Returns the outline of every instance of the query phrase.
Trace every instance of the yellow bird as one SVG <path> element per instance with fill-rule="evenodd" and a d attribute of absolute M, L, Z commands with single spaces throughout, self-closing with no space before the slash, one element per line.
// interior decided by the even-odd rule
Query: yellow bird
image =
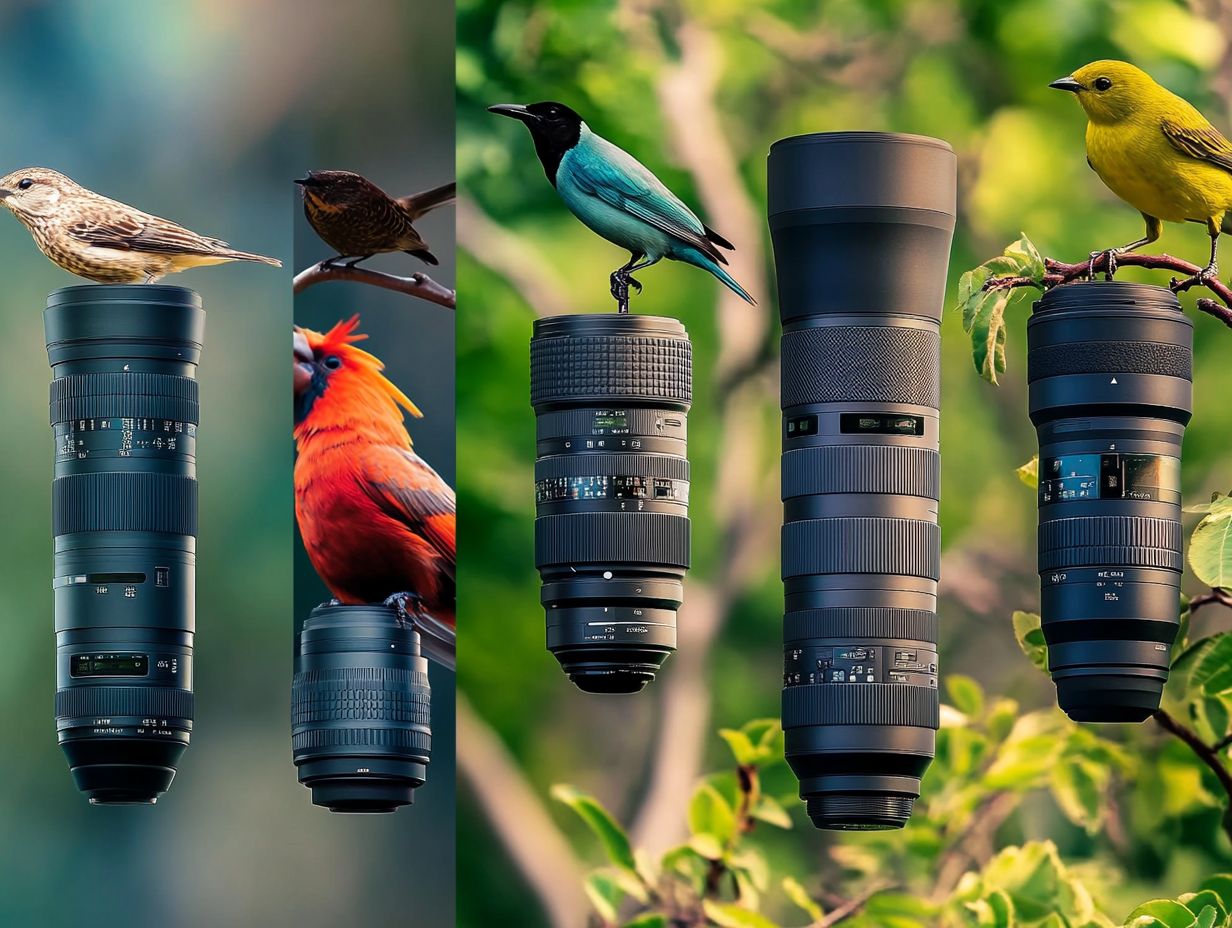
<path fill-rule="evenodd" d="M 1201 281 L 1218 275 L 1217 250 L 1219 232 L 1232 230 L 1232 144 L 1190 103 L 1156 83 L 1148 74 L 1130 63 L 1105 59 L 1087 65 L 1048 86 L 1073 93 L 1087 115 L 1086 148 L 1088 163 L 1110 190 L 1141 212 L 1146 223 L 1145 236 L 1124 246 L 1108 250 L 1110 272 L 1115 268 L 1115 257 L 1157 241 L 1162 231 L 1162 221 L 1205 223 L 1211 240 L 1210 263 L 1197 274 Z"/>

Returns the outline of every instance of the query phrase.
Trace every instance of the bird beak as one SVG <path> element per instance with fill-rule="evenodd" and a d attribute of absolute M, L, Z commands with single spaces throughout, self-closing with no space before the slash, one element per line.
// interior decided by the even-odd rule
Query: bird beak
<path fill-rule="evenodd" d="M 295 328 L 293 338 L 293 347 L 294 361 L 293 374 L 294 394 L 297 398 L 310 386 L 315 370 L 314 365 L 315 357 L 303 332 Z"/>
<path fill-rule="evenodd" d="M 306 187 L 319 185 L 319 182 L 314 175 L 313 172 L 308 172 L 305 177 L 296 179 L 292 182 L 302 187 Z"/>
<path fill-rule="evenodd" d="M 0 188 L 0 200 L 6 199 L 12 195 L 13 191 L 5 188 Z"/>
<path fill-rule="evenodd" d="M 525 123 L 538 122 L 538 117 L 531 113 L 526 106 L 517 104 L 497 104 L 487 108 L 489 112 L 496 114 L 505 116 L 516 119 Z"/>
<path fill-rule="evenodd" d="M 1048 86 L 1051 88 L 1076 93 L 1084 89 L 1082 84 L 1070 75 L 1051 82 Z"/>

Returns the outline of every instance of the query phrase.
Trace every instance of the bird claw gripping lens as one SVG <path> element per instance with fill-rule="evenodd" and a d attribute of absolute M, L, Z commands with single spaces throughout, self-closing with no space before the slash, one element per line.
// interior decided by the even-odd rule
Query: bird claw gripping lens
<path fill-rule="evenodd" d="M 531 398 L 537 419 L 535 552 L 547 622 L 547 645 L 575 686 L 590 693 L 635 693 L 651 681 L 676 644 L 676 612 L 683 599 L 683 579 L 690 557 L 688 506 L 689 464 L 686 455 L 686 415 L 691 403 L 691 346 L 683 325 L 675 319 L 619 314 L 552 317 L 536 321 L 531 342 Z"/>
<path fill-rule="evenodd" d="M 1183 314 L 1176 296 L 1165 288 L 1130 283 L 1094 281 L 1052 288 L 1036 304 L 1027 326 L 1029 408 L 1039 439 L 1038 542 L 1042 626 L 1060 706 L 1074 721 L 1131 722 L 1144 720 L 1159 706 L 1179 621 L 1178 608 L 1184 539 L 1180 519 L 1180 462 L 1183 433 L 1192 411 L 1192 322 Z"/>
<path fill-rule="evenodd" d="M 313 803 L 338 813 L 390 813 L 413 801 L 413 791 L 425 782 L 431 747 L 430 696 L 427 660 L 421 655 L 419 633 L 388 605 L 344 605 L 333 602 L 316 607 L 296 634 L 292 691 L 292 748 L 300 782 L 311 790 Z"/>
<path fill-rule="evenodd" d="M 782 714 L 786 755 L 815 826 L 830 829 L 889 829 L 905 825 L 933 754 L 939 719 L 936 600 L 940 550 L 937 504 L 939 489 L 940 320 L 955 213 L 956 161 L 950 146 L 936 139 L 877 133 L 835 133 L 793 137 L 773 144 L 768 163 L 769 220 L 774 246 L 782 324 L 783 496 L 782 568 L 785 596 Z"/>
<path fill-rule="evenodd" d="M 113 285 L 63 288 L 50 295 L 44 317 L 48 353 L 53 372 L 50 407 L 56 445 L 53 487 L 54 580 L 57 677 L 56 714 L 59 739 L 78 787 L 96 804 L 152 803 L 169 787 L 188 742 L 193 723 L 192 655 L 195 620 L 195 538 L 197 530 L 196 437 L 199 409 L 195 372 L 202 348 L 205 315 L 195 292 L 166 286 Z"/>

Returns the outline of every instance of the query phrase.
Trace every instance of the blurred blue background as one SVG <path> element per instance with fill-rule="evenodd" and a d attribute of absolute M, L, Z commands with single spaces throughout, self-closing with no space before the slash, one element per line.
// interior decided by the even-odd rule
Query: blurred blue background
<path fill-rule="evenodd" d="M 152 808 L 94 809 L 76 792 L 55 739 L 49 488 L 53 448 L 47 417 L 47 368 L 40 311 L 49 290 L 79 282 L 41 257 L 20 224 L 0 214 L 4 334 L 0 350 L 0 430 L 5 442 L 5 532 L 0 533 L 0 731 L 5 762 L 0 768 L 0 922 L 6 925 L 176 925 L 450 925 L 453 918 L 452 674 L 434 674 L 434 766 L 413 807 L 383 818 L 341 817 L 316 809 L 296 781 L 289 744 L 293 555 L 289 338 L 292 258 L 314 243 L 292 238 L 299 206 L 291 179 L 312 166 L 355 166 L 396 190 L 446 181 L 453 171 L 453 12 L 451 6 L 382 3 L 127 1 L 0 4 L 0 161 L 4 172 L 37 163 L 61 170 L 88 187 L 284 262 L 282 272 L 254 264 L 193 271 L 165 281 L 199 290 L 207 311 L 207 345 L 200 369 L 203 409 L 198 467 L 201 488 L 196 665 L 197 719 L 192 744 L 170 791 Z M 301 305 L 331 320 L 359 311 L 393 377 L 426 411 L 412 429 L 419 451 L 452 480 L 452 316 L 445 311 L 330 283 Z M 423 229 L 445 264 L 437 278 L 452 284 L 452 214 L 426 220 Z"/>

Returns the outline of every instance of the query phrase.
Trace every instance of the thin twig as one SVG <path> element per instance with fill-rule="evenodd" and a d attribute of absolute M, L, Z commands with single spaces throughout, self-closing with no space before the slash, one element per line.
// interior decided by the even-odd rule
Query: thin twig
<path fill-rule="evenodd" d="M 894 884 L 887 882 L 881 882 L 873 884 L 851 899 L 841 904 L 818 920 L 812 923 L 808 928 L 830 928 L 835 925 L 858 913 L 874 896 L 893 887 Z"/>
<path fill-rule="evenodd" d="M 345 281 L 369 285 L 416 297 L 450 309 L 456 309 L 456 292 L 438 283 L 426 274 L 419 272 L 403 277 L 364 268 L 329 265 L 322 262 L 308 268 L 296 275 L 293 281 L 293 293 L 300 293 L 312 286 L 329 281 Z"/>
<path fill-rule="evenodd" d="M 1008 791 L 998 791 L 991 796 L 974 813 L 971 820 L 941 857 L 935 869 L 938 876 L 933 896 L 935 900 L 945 899 L 951 894 L 970 865 L 981 865 L 997 831 L 1019 805 L 1021 800 L 1018 795 Z"/>
<path fill-rule="evenodd" d="M 1222 588 L 1214 588 L 1208 592 L 1194 597 L 1189 601 L 1188 606 L 1191 615 L 1202 607 L 1211 604 L 1218 604 L 1232 609 L 1232 593 Z"/>
<path fill-rule="evenodd" d="M 1185 277 L 1172 279 L 1168 287 L 1175 292 L 1184 292 L 1195 286 L 1201 286 L 1211 291 L 1224 305 L 1208 298 L 1198 299 L 1196 306 L 1200 311 L 1211 315 L 1232 328 L 1232 288 L 1217 278 L 1199 280 L 1197 274 L 1201 270 L 1197 265 L 1169 255 L 1146 255 L 1128 253 L 1116 256 L 1113 269 L 1129 266 L 1172 271 Z M 1046 289 L 1090 278 L 1097 274 L 1108 274 L 1108 252 L 1097 255 L 1094 259 L 1068 264 L 1047 257 L 1044 261 L 1046 271 L 1041 285 Z M 1003 276 L 990 278 L 983 288 L 987 290 L 1011 289 L 1029 286 L 1039 288 L 1040 280 L 1019 276 Z"/>
<path fill-rule="evenodd" d="M 1159 725 L 1187 745 L 1191 750 L 1214 774 L 1225 794 L 1232 800 L 1232 775 L 1221 761 L 1217 749 L 1205 743 L 1197 734 L 1161 708 L 1155 711 L 1152 716 Z M 1226 834 L 1232 840 L 1232 806 L 1225 813 L 1222 825 Z"/>

